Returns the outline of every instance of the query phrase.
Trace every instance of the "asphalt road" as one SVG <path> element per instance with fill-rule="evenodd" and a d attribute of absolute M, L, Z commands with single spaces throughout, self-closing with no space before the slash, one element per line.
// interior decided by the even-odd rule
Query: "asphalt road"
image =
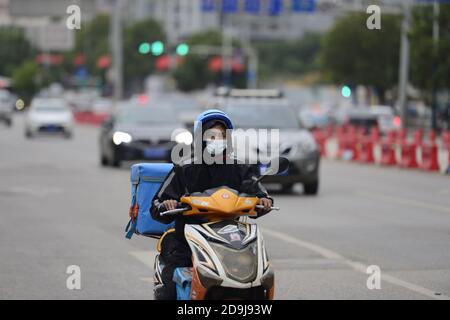
<path fill-rule="evenodd" d="M 308 197 L 302 195 L 300 185 L 296 193 L 288 195 L 275 194 L 276 203 L 283 209 L 260 219 L 269 253 L 276 272 L 276 298 L 283 299 L 444 299 L 450 297 L 450 176 L 331 161 L 322 162 L 320 196 Z M 97 128 L 77 127 L 72 141 L 57 137 L 40 137 L 30 140 L 25 140 L 22 119 L 18 116 L 12 129 L 0 126 L 0 299 L 152 299 L 152 263 L 156 241 L 138 237 L 126 241 L 123 230 L 127 221 L 129 201 L 129 169 L 125 166 L 120 169 L 101 168 L 99 164 Z M 70 264 L 81 267 L 81 290 L 67 290 L 67 268 Z M 378 265 L 381 271 L 381 289 L 368 290 L 366 283 L 369 276 L 365 269 L 370 265 Z"/>

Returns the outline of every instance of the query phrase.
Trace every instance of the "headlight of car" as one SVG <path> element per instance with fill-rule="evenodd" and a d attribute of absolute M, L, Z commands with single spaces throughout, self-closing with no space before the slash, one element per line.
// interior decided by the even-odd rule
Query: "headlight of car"
<path fill-rule="evenodd" d="M 191 145 L 193 141 L 193 138 L 191 133 L 187 131 L 185 131 L 178 133 L 175 137 L 175 141 L 180 144 L 182 144 L 182 143 L 187 145 Z"/>
<path fill-rule="evenodd" d="M 123 132 L 118 131 L 113 134 L 113 140 L 114 144 L 119 145 L 123 143 L 129 143 L 132 141 L 132 137 L 130 134 Z"/>
<path fill-rule="evenodd" d="M 253 281 L 256 278 L 257 272 L 258 259 L 257 254 L 257 243 L 255 242 L 240 250 L 236 250 L 217 244 L 211 243 L 211 246 L 214 250 L 221 261 L 228 276 L 233 279 L 240 282 L 245 283 Z"/>

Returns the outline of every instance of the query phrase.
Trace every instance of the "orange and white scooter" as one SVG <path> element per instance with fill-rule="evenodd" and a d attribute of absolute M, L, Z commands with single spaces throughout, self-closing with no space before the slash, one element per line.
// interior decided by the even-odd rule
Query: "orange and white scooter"
<path fill-rule="evenodd" d="M 259 300 L 274 299 L 274 272 L 270 264 L 260 229 L 255 223 L 246 221 L 248 217 L 256 217 L 257 211 L 262 208 L 257 197 L 246 194 L 240 194 L 235 190 L 224 186 L 182 197 L 180 201 L 183 208 L 163 212 L 162 215 L 177 215 L 206 217 L 208 222 L 201 224 L 185 224 L 185 236 L 192 252 L 192 268 L 177 268 L 174 273 L 174 279 L 177 289 L 177 299 L 182 300 L 255 299 Z M 155 288 L 162 285 L 161 273 L 164 266 L 157 256 L 155 263 Z M 289 163 L 286 159 L 280 157 L 278 173 L 286 170 Z M 262 176 L 253 183 L 259 183 Z M 280 210 L 274 206 L 271 210 Z"/>

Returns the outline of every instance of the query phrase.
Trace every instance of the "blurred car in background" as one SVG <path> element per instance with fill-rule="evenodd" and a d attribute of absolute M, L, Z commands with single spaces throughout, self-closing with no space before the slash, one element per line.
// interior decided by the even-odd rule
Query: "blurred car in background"
<path fill-rule="evenodd" d="M 278 145 L 272 145 L 268 144 L 267 150 L 259 150 L 258 142 L 251 139 L 248 151 L 254 155 L 260 152 L 264 152 L 269 155 L 275 150 L 279 151 L 279 156 L 286 157 L 290 162 L 289 170 L 279 175 L 267 176 L 264 182 L 280 184 L 283 191 L 290 191 L 297 182 L 303 184 L 305 194 L 314 195 L 318 193 L 319 185 L 319 170 L 320 154 L 319 149 L 312 135 L 308 130 L 301 127 L 295 111 L 285 99 L 271 97 L 267 99 L 267 92 L 259 97 L 257 91 L 252 90 L 246 94 L 242 90 L 239 94 L 242 98 L 233 97 L 225 102 L 224 110 L 232 119 L 236 129 L 279 129 L 279 140 Z M 245 134 L 235 130 L 234 135 Z M 237 154 L 246 154 L 239 150 L 236 150 Z"/>
<path fill-rule="evenodd" d="M 188 95 L 184 95 L 180 94 L 174 95 L 172 94 L 164 103 L 169 105 L 174 108 L 178 118 L 178 120 L 186 126 L 186 128 L 192 131 L 194 126 L 194 123 L 198 115 L 203 111 L 194 97 Z"/>
<path fill-rule="evenodd" d="M 367 132 L 373 127 L 378 128 L 381 133 L 386 133 L 392 130 L 399 130 L 402 126 L 400 117 L 396 116 L 392 108 L 388 106 L 373 106 L 369 107 L 358 107 L 352 108 L 347 111 L 346 122 L 350 124 L 355 126 L 364 128 Z"/>
<path fill-rule="evenodd" d="M 299 119 L 302 126 L 304 128 L 311 130 L 318 128 L 322 128 L 332 123 L 332 120 L 328 113 L 323 111 L 319 109 L 302 109 L 299 113 Z"/>
<path fill-rule="evenodd" d="M 176 143 L 184 143 L 188 145 L 192 143 L 192 134 L 184 129 L 183 125 L 178 119 L 175 110 L 167 106 L 162 107 L 156 106 L 144 106 L 132 103 L 119 106 L 118 111 L 102 124 L 100 138 L 100 159 L 103 166 L 110 165 L 116 167 L 120 166 L 122 161 L 149 160 L 171 162 L 171 152 Z M 179 128 L 179 132 L 174 142 L 171 140 L 173 132 Z"/>
<path fill-rule="evenodd" d="M 25 134 L 28 139 L 38 134 L 61 134 L 68 138 L 72 138 L 74 121 L 72 112 L 66 103 L 65 100 L 56 98 L 35 98 L 31 103 L 31 105 L 26 117 L 25 126 Z"/>
<path fill-rule="evenodd" d="M 0 121 L 5 123 L 8 127 L 12 125 L 12 115 L 14 106 L 12 97 L 11 96 L 8 90 L 0 90 Z"/>

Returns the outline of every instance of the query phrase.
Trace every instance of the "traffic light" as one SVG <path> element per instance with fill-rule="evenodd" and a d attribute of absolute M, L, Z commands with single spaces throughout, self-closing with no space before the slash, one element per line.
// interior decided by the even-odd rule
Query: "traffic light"
<path fill-rule="evenodd" d="M 138 49 L 139 53 L 145 55 L 143 54 L 148 54 L 150 51 L 151 47 L 149 43 L 148 42 L 144 42 L 140 44 Z"/>
<path fill-rule="evenodd" d="M 181 43 L 176 47 L 176 51 L 177 55 L 182 56 L 186 56 L 189 52 L 189 45 L 185 43 Z"/>
<path fill-rule="evenodd" d="M 159 56 L 163 54 L 164 52 L 164 46 L 163 42 L 159 41 L 156 41 L 152 43 L 151 48 L 151 53 L 155 56 Z"/>
<path fill-rule="evenodd" d="M 348 86 L 343 86 L 341 90 L 341 92 L 342 96 L 346 98 L 350 98 L 352 94 L 352 91 L 350 87 Z"/>

